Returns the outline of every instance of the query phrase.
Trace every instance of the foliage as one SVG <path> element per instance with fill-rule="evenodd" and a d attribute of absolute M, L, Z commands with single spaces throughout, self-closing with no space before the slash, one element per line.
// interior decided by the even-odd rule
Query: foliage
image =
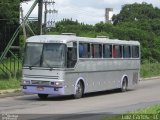
<path fill-rule="evenodd" d="M 71 19 L 63 19 L 63 20 L 56 23 L 56 27 L 53 29 L 52 28 L 50 34 L 53 30 L 55 33 L 72 32 L 77 34 L 79 36 L 91 37 L 95 37 L 99 35 L 103 35 L 107 36 L 112 39 L 131 40 L 135 40 L 140 42 L 141 44 L 141 54 L 142 62 L 146 60 L 148 60 L 151 62 L 156 61 L 160 62 L 160 9 L 155 7 L 154 8 L 152 4 L 148 4 L 144 2 L 141 4 L 136 3 L 132 4 L 127 4 L 122 7 L 122 9 L 119 14 L 113 16 L 112 21 L 113 19 L 113 23 L 114 24 L 101 22 L 94 25 L 90 25 L 82 23 L 77 22 L 79 21 L 74 21 Z"/>
<path fill-rule="evenodd" d="M 0 19 L 2 19 L 9 20 L 8 24 L 14 24 L 19 22 L 19 9 L 20 1 L 18 0 L 1 0 L 0 3 L 0 7 L 1 5 L 0 10 Z"/>
<path fill-rule="evenodd" d="M 123 6 L 121 11 L 120 14 L 116 15 L 113 16 L 114 25 L 115 24 L 117 24 L 123 22 L 134 21 L 145 20 L 149 20 L 158 19 L 160 16 L 160 12 L 158 8 L 154 8 L 152 4 L 148 4 L 144 2 L 141 4 L 136 3 L 132 4 L 127 4 Z"/>
<path fill-rule="evenodd" d="M 4 51 L 18 26 L 19 26 L 19 13 L 20 0 L 0 0 L 0 34 L 0 55 L 1 57 L 1 53 Z M 20 57 L 18 56 L 19 52 L 18 49 L 10 49 L 14 55 L 9 52 L 6 55 L 3 59 L 0 64 L 0 80 L 3 76 L 3 78 L 14 76 L 17 76 L 19 74 L 18 71 L 17 67 L 19 67 L 19 63 L 17 63 L 15 57 Z M 15 39 L 15 40 L 12 45 L 13 46 L 18 46 L 19 44 L 19 34 Z"/>
<path fill-rule="evenodd" d="M 160 114 L 160 105 L 156 105 L 142 109 L 136 110 L 138 111 L 133 111 L 132 114 L 138 114 L 136 113 L 141 114 Z"/>
<path fill-rule="evenodd" d="M 71 20 L 69 19 L 63 19 L 63 20 L 56 23 L 56 28 L 51 29 L 51 31 L 55 31 L 60 33 L 64 33 L 68 32 L 75 33 L 78 35 L 82 34 L 80 33 L 83 32 L 87 32 L 94 31 L 94 27 L 91 25 L 84 24 L 82 23 L 78 23 L 78 21 L 72 21 L 72 18 Z"/>
<path fill-rule="evenodd" d="M 141 68 L 140 73 L 142 78 L 151 77 L 156 76 L 160 76 L 160 64 L 155 62 L 156 63 L 151 63 L 146 60 L 147 61 L 143 61 L 145 62 L 141 65 Z"/>
<path fill-rule="evenodd" d="M 18 89 L 20 86 L 20 81 L 18 80 L 13 79 L 9 80 L 0 80 L 0 90 L 13 89 Z"/>

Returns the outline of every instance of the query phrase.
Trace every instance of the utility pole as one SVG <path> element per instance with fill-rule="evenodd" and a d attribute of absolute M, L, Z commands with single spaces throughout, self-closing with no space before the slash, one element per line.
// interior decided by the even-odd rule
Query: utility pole
<path fill-rule="evenodd" d="M 54 4 L 55 4 L 54 0 L 45 0 L 43 1 L 45 6 L 44 20 L 44 33 L 46 33 L 48 27 L 49 28 L 53 27 L 54 22 L 52 18 L 52 20 L 50 19 L 49 21 L 48 16 L 48 15 L 52 16 L 56 13 L 58 13 L 58 11 L 54 9 Z"/>
<path fill-rule="evenodd" d="M 46 35 L 46 31 L 47 21 L 47 2 L 43 3 L 45 4 L 45 8 L 44 19 L 44 28 L 45 26 L 44 32 Z"/>
<path fill-rule="evenodd" d="M 37 34 L 42 35 L 42 21 L 43 7 L 43 0 L 39 0 L 38 3 L 38 27 L 39 33 Z"/>
<path fill-rule="evenodd" d="M 25 20 L 24 19 L 22 5 L 20 8 L 21 13 L 20 11 L 21 15 L 22 23 L 23 32 L 24 38 L 25 41 L 27 38 L 25 25 Z"/>

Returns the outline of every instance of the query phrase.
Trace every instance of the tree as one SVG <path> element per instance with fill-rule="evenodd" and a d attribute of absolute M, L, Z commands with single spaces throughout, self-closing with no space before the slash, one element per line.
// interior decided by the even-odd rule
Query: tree
<path fill-rule="evenodd" d="M 160 18 L 160 10 L 158 8 L 154 8 L 152 4 L 148 4 L 144 2 L 141 4 L 136 3 L 132 4 L 127 4 L 122 7 L 122 9 L 119 14 L 115 15 L 114 15 L 112 19 L 114 24 L 117 24 L 122 22 L 133 21 L 137 21 L 145 19 L 149 19 L 148 20 Z"/>
<path fill-rule="evenodd" d="M 7 22 L 7 24 L 14 24 L 19 22 L 19 9 L 20 1 L 18 0 L 2 0 L 0 3 L 0 7 L 1 5 L 0 10 L 0 19 L 8 21 Z"/>

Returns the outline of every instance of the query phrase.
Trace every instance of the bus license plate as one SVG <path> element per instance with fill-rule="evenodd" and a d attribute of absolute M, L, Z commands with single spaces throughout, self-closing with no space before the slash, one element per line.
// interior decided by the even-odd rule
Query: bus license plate
<path fill-rule="evenodd" d="M 38 86 L 37 89 L 39 91 L 44 91 L 44 87 Z"/>

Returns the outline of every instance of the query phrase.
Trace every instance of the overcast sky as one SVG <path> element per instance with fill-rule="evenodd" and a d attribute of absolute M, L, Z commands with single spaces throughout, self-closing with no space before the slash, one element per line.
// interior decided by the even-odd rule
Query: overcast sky
<path fill-rule="evenodd" d="M 83 22 L 87 24 L 94 24 L 105 20 L 105 16 L 104 18 L 105 12 L 105 8 L 113 8 L 113 14 L 117 14 L 120 12 L 122 5 L 127 4 L 131 4 L 136 2 L 139 3 L 145 2 L 151 4 L 153 4 L 154 7 L 156 7 L 160 8 L 160 0 L 55 0 L 55 4 L 54 6 L 57 11 L 58 9 L 58 14 L 55 14 L 53 17 L 49 16 L 50 19 L 54 17 L 55 21 L 58 21 L 64 18 L 72 18 L 73 20 L 77 20 L 76 19 L 81 22 Z M 23 6 L 24 14 L 26 14 L 33 2 L 26 2 L 28 3 L 23 3 L 22 8 Z M 37 16 L 37 9 L 36 7 L 31 16 L 33 17 Z"/>

